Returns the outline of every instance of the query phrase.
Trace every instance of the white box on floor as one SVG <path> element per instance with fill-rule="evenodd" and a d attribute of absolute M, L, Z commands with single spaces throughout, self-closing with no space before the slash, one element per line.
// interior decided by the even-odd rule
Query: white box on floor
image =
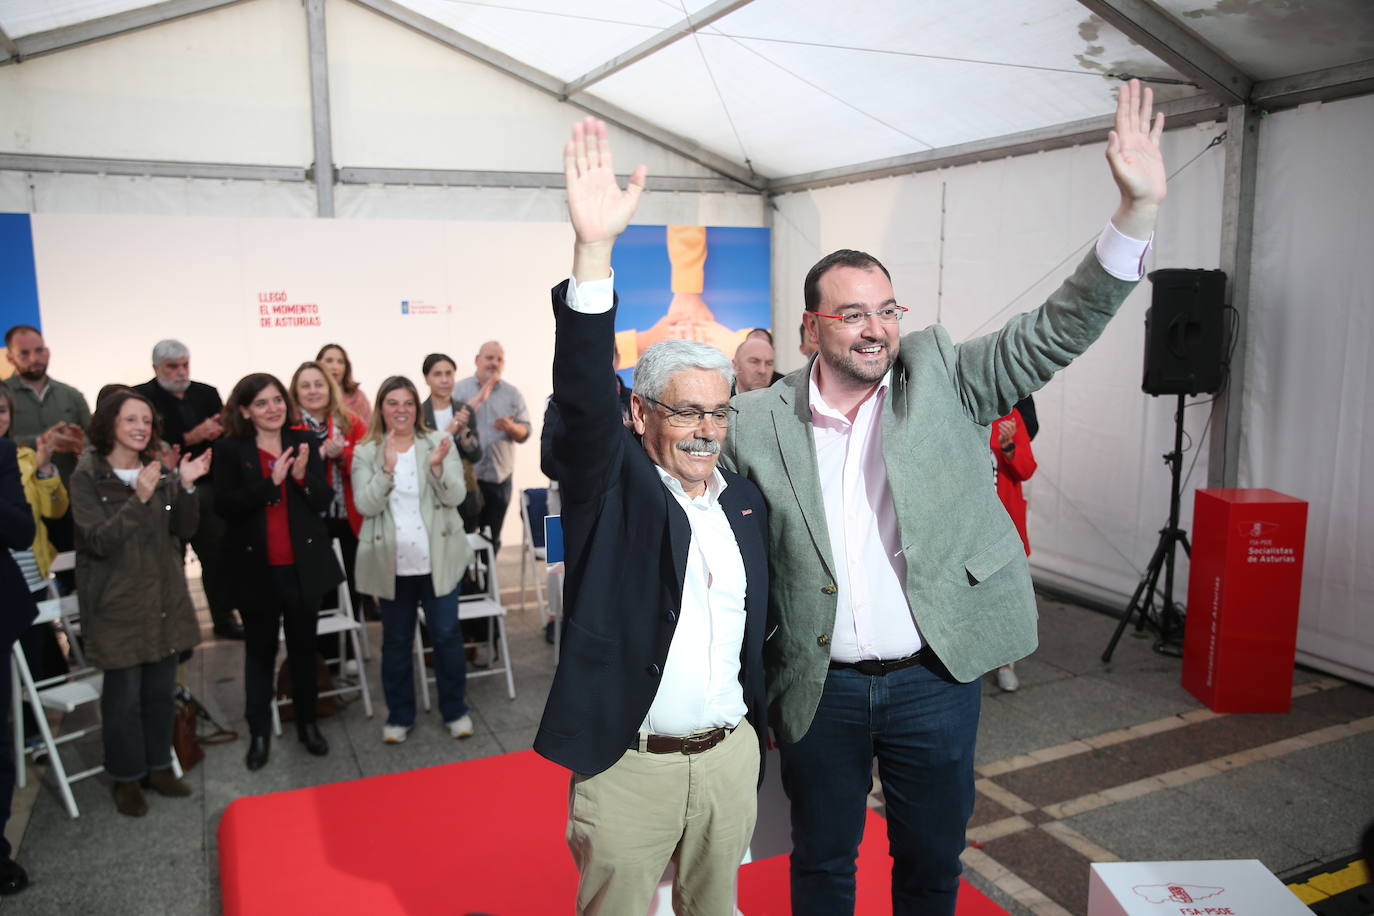
<path fill-rule="evenodd" d="M 1244 860 L 1113 863 L 1096 863 L 1091 866 L 1088 909 L 1088 916 L 1311 916 L 1311 911 L 1259 861 Z"/>

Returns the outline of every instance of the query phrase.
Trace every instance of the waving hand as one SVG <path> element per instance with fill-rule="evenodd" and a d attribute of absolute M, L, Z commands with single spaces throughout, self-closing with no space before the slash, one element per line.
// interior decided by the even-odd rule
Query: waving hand
<path fill-rule="evenodd" d="M 625 189 L 620 188 L 613 170 L 611 149 L 604 122 L 589 117 L 573 126 L 572 137 L 564 147 L 564 166 L 570 218 L 576 237 L 573 277 L 580 281 L 603 278 L 609 275 L 610 251 L 616 237 L 624 231 L 635 211 L 644 188 L 647 169 L 642 164 L 635 169 Z"/>

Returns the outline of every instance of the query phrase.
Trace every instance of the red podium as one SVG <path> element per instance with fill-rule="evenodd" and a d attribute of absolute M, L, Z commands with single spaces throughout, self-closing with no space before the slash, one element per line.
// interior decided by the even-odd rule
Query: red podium
<path fill-rule="evenodd" d="M 1287 712 L 1290 707 L 1308 503 L 1269 489 L 1198 489 L 1195 498 L 1182 679 L 1183 686 L 1215 712 Z"/>

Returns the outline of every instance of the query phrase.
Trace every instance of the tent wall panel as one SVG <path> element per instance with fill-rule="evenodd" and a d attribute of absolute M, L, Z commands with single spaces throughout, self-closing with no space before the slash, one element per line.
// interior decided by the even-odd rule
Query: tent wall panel
<path fill-rule="evenodd" d="M 304 14 L 300 4 L 291 0 L 255 0 L 0 68 L 0 152 L 163 160 L 306 165 L 312 160 L 310 94 Z"/>
<path fill-rule="evenodd" d="M 1374 457 L 1374 287 L 1369 278 L 1369 215 L 1374 209 L 1374 183 L 1370 180 L 1367 152 L 1374 144 L 1374 97 L 1368 96 L 1276 113 L 1264 119 L 1260 135 L 1248 352 L 1248 384 L 1242 398 L 1246 433 L 1241 444 L 1241 484 L 1272 487 L 1310 501 L 1298 646 L 1301 660 L 1374 683 L 1374 486 L 1367 479 Z"/>

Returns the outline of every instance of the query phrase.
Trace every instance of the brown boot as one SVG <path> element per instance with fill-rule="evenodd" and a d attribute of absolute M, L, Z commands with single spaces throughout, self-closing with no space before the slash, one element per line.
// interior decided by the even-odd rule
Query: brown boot
<path fill-rule="evenodd" d="M 115 781 L 113 792 L 117 809 L 122 814 L 133 817 L 140 817 L 145 815 L 148 809 L 146 801 L 137 781 Z"/>
<path fill-rule="evenodd" d="M 141 782 L 142 788 L 149 788 L 166 797 L 186 797 L 191 795 L 191 788 L 186 782 L 176 777 L 170 767 L 151 770 Z"/>

